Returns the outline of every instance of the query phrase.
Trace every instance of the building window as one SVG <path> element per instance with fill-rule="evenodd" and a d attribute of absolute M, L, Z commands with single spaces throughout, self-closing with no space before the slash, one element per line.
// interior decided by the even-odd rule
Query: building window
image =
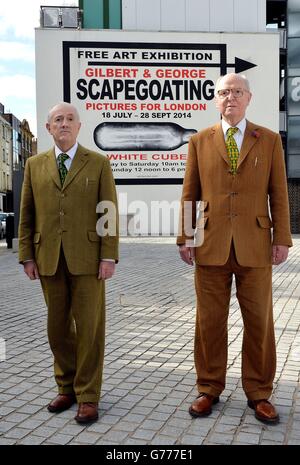
<path fill-rule="evenodd" d="M 290 73 L 288 74 L 292 75 L 296 75 L 296 77 L 299 73 L 300 67 L 300 38 L 291 38 L 289 39 L 288 40 L 288 64 Z"/>
<path fill-rule="evenodd" d="M 300 27 L 299 23 L 300 17 L 300 4 L 298 0 L 289 0 L 287 5 L 288 9 L 288 40 L 287 44 L 288 48 L 288 66 L 287 87 L 288 97 L 287 101 L 288 119 L 288 175 L 291 178 L 300 178 L 300 141 L 299 137 L 300 125 L 300 43 Z"/>
<path fill-rule="evenodd" d="M 7 161 L 6 160 L 5 148 L 4 150 L 3 148 L 3 162 Z"/>

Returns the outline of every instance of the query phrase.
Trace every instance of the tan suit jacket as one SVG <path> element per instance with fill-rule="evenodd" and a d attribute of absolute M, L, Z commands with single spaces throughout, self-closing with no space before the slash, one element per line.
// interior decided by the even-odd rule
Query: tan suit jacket
<path fill-rule="evenodd" d="M 54 274 L 57 268 L 61 248 L 62 246 L 69 271 L 75 275 L 97 274 L 99 267 L 99 261 L 104 258 L 118 259 L 118 235 L 101 237 L 96 233 L 96 224 L 99 216 L 96 212 L 96 205 L 102 200 L 111 201 L 117 207 L 116 191 L 109 160 L 104 156 L 78 145 L 78 148 L 62 188 L 61 186 L 54 149 L 29 158 L 26 163 L 24 180 L 21 201 L 19 231 L 19 262 L 35 258 L 40 275 L 50 276 Z"/>
<path fill-rule="evenodd" d="M 271 264 L 272 244 L 292 246 L 290 230 L 289 209 L 285 166 L 280 135 L 270 130 L 247 121 L 245 134 L 238 161 L 237 174 L 233 176 L 230 171 L 230 165 L 221 124 L 206 129 L 192 136 L 189 143 L 189 149 L 183 188 L 182 201 L 193 201 L 193 227 L 196 227 L 195 203 L 200 200 L 204 201 L 205 209 L 201 219 L 197 221 L 197 228 L 204 229 L 204 242 L 200 247 L 196 247 L 196 263 L 202 265 L 224 265 L 228 259 L 231 243 L 233 239 L 237 259 L 240 265 L 250 267 L 263 267 Z M 184 215 L 182 213 L 181 231 L 177 239 L 177 245 L 184 244 L 191 236 L 185 233 Z"/>

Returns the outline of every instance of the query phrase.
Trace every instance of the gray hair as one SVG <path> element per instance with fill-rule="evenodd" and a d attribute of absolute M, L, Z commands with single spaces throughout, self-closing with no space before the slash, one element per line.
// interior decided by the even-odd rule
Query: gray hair
<path fill-rule="evenodd" d="M 219 85 L 221 81 L 222 80 L 226 77 L 232 76 L 230 77 L 233 77 L 234 76 L 239 78 L 243 83 L 246 89 L 246 90 L 250 92 L 250 84 L 246 76 L 242 74 L 232 73 L 229 73 L 221 76 L 217 79 L 215 89 L 215 94 L 216 96 L 218 89 L 219 91 Z"/>
<path fill-rule="evenodd" d="M 47 122 L 50 123 L 53 113 L 60 107 L 67 107 L 71 110 L 69 111 L 73 111 L 79 122 L 80 120 L 80 119 L 78 111 L 75 106 L 67 102 L 60 102 L 50 109 L 47 118 Z"/>

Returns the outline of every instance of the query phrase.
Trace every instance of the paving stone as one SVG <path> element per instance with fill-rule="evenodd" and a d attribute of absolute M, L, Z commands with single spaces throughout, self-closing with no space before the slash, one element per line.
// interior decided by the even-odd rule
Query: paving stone
<path fill-rule="evenodd" d="M 18 424 L 20 425 L 17 426 L 24 428 L 28 430 L 33 430 L 36 428 L 40 427 L 43 423 L 43 421 L 41 420 L 36 420 L 34 419 L 30 418 L 26 420 Z"/>
<path fill-rule="evenodd" d="M 102 440 L 107 441 L 113 441 L 119 443 L 127 438 L 128 434 L 129 433 L 125 431 L 111 430 L 109 432 L 102 436 Z"/>
<path fill-rule="evenodd" d="M 63 445 L 67 444 L 71 442 L 73 438 L 72 436 L 58 433 L 52 436 L 51 435 L 50 441 L 52 444 Z"/>
<path fill-rule="evenodd" d="M 131 437 L 135 439 L 150 440 L 154 437 L 155 433 L 156 432 L 148 430 L 142 429 L 138 429 L 140 430 L 135 431 Z"/>
<path fill-rule="evenodd" d="M 87 427 L 86 431 L 89 431 L 103 434 L 110 430 L 112 427 L 112 425 L 106 424 L 104 424 L 100 422 L 97 422 Z M 130 422 L 129 424 L 131 424 Z"/>
<path fill-rule="evenodd" d="M 15 398 L 9 401 L 4 403 L 5 407 L 10 408 L 10 407 L 16 409 L 18 408 L 18 412 L 20 412 L 20 407 L 24 406 L 25 403 L 26 405 L 26 401 Z"/>
<path fill-rule="evenodd" d="M 84 431 L 82 432 L 81 432 L 77 435 L 76 433 L 76 440 L 82 444 L 95 444 L 99 438 L 99 436 L 96 432 L 88 431 Z M 74 436 L 74 434 L 69 429 L 69 436 Z M 63 431 L 64 434 L 68 432 L 64 431 Z"/>
<path fill-rule="evenodd" d="M 7 416 L 15 411 L 15 408 L 13 407 L 5 407 L 4 405 L 0 407 L 0 418 L 3 417 Z"/>
<path fill-rule="evenodd" d="M 236 425 L 220 423 L 215 427 L 215 431 L 218 433 L 233 433 L 237 430 L 237 426 Z"/>
<path fill-rule="evenodd" d="M 180 444 L 185 445 L 200 445 L 204 443 L 205 437 L 201 437 L 197 435 L 188 434 L 184 434 L 180 440 Z"/>
<path fill-rule="evenodd" d="M 40 406 L 35 405 L 31 404 L 28 404 L 24 405 L 16 411 L 18 412 L 16 413 L 20 413 L 33 414 L 39 411 L 40 410 Z"/>
<path fill-rule="evenodd" d="M 20 439 L 27 435 L 28 435 L 28 430 L 23 428 L 16 427 L 16 428 L 11 429 L 3 436 L 6 438 L 11 438 Z"/>
<path fill-rule="evenodd" d="M 153 445 L 172 445 L 176 444 L 176 440 L 174 438 L 163 435 L 156 435 L 153 439 L 150 444 Z"/>
<path fill-rule="evenodd" d="M 39 445 L 43 443 L 45 438 L 32 435 L 27 435 L 26 437 L 19 441 L 18 440 L 18 444 L 23 445 Z"/>
<path fill-rule="evenodd" d="M 242 432 L 237 434 L 236 439 L 238 441 L 247 444 L 259 444 L 259 434 L 245 433 Z"/>
<path fill-rule="evenodd" d="M 17 424 L 28 419 L 28 415 L 27 414 L 17 413 L 12 413 L 6 416 L 6 420 Z"/>
<path fill-rule="evenodd" d="M 232 443 L 234 436 L 234 434 L 223 434 L 216 432 L 209 436 L 208 441 L 210 444 L 230 445 Z M 206 441 L 203 442 L 206 444 Z"/>
<path fill-rule="evenodd" d="M 16 439 L 12 439 L 8 438 L 0 437 L 0 445 L 14 445 L 18 442 L 17 441 Z"/>
<path fill-rule="evenodd" d="M 0 435 L 6 432 L 15 427 L 16 427 L 16 425 L 15 423 L 2 420 L 1 422 L 0 420 Z"/>
<path fill-rule="evenodd" d="M 140 439 L 127 438 L 126 441 L 123 442 L 124 445 L 133 445 L 131 446 L 140 445 L 147 445 L 148 443 L 147 441 Z M 101 442 L 96 443 L 99 444 L 101 444 Z"/>
<path fill-rule="evenodd" d="M 56 433 L 56 429 L 55 428 L 51 428 L 46 426 L 42 426 L 37 428 L 34 430 L 34 435 L 39 436 L 41 436 L 45 438 L 45 439 L 50 437 Z"/>

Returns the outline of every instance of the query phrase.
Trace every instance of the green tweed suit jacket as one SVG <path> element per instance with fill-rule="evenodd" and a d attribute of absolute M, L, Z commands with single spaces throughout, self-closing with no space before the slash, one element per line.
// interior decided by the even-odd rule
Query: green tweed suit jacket
<path fill-rule="evenodd" d="M 94 274 L 98 272 L 100 260 L 106 258 L 118 260 L 118 221 L 117 202 L 115 185 L 109 161 L 106 157 L 79 145 L 63 186 L 61 186 L 55 155 L 54 148 L 48 151 L 27 159 L 21 199 L 19 233 L 19 263 L 32 259 L 36 260 L 40 275 L 50 276 L 54 274 L 57 268 L 61 247 L 65 256 L 69 271 L 75 275 Z M 112 216 L 115 221 L 116 233 L 100 237 L 96 230 L 96 225 L 100 215 L 96 211 L 97 204 L 101 201 L 110 201 L 115 207 L 115 212 Z"/>

